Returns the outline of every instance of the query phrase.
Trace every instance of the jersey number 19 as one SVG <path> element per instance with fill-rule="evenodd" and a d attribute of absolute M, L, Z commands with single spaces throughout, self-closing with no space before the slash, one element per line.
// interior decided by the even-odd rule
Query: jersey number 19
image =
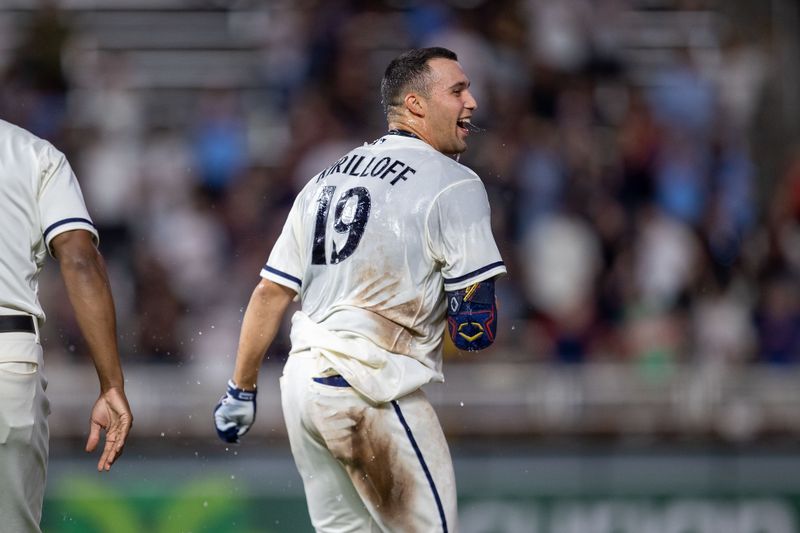
<path fill-rule="evenodd" d="M 333 228 L 338 233 L 347 235 L 347 240 L 339 251 L 335 242 L 331 242 L 331 253 L 330 262 L 326 261 L 326 231 L 331 202 L 336 186 L 324 186 L 317 202 L 317 208 L 315 230 L 312 252 L 312 264 L 319 265 L 340 263 L 354 252 L 362 237 L 370 214 L 371 202 L 369 191 L 364 187 L 356 187 L 346 190 L 340 197 L 335 207 Z"/>

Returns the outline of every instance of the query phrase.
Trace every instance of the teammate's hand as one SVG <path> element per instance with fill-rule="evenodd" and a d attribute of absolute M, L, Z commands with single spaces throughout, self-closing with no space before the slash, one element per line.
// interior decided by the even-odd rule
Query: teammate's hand
<path fill-rule="evenodd" d="M 85 449 L 88 453 L 94 451 L 100 439 L 100 432 L 102 428 L 106 433 L 104 448 L 97 465 L 98 471 L 108 471 L 117 458 L 122 453 L 125 442 L 132 425 L 133 419 L 127 399 L 124 393 L 121 389 L 114 387 L 101 394 L 93 406 L 90 419 L 90 432 Z"/>
<path fill-rule="evenodd" d="M 256 410 L 256 391 L 246 391 L 237 387 L 233 380 L 228 380 L 227 391 L 221 398 L 214 410 L 214 420 L 217 433 L 220 439 L 229 443 L 235 443 L 248 431 L 254 422 Z"/>

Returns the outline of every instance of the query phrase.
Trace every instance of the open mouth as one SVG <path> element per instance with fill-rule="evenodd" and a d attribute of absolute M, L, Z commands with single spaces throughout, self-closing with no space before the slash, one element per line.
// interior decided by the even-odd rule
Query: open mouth
<path fill-rule="evenodd" d="M 465 134 L 474 133 L 478 133 L 486 130 L 476 125 L 471 122 L 471 117 L 465 117 L 467 118 L 459 119 L 456 124 L 458 128 L 464 131 Z"/>

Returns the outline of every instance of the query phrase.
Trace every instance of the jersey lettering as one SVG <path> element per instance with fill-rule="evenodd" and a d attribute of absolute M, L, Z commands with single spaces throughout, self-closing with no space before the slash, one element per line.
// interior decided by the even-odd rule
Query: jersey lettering
<path fill-rule="evenodd" d="M 344 192 L 339 199 L 334 210 L 334 220 L 333 229 L 340 234 L 347 234 L 347 238 L 341 250 L 337 250 L 335 242 L 331 243 L 332 252 L 330 259 L 330 264 L 337 264 L 353 254 L 361 240 L 368 220 L 371 208 L 371 198 L 368 190 L 364 187 L 354 187 Z M 312 264 L 319 265 L 329 264 L 326 259 L 326 231 L 331 202 L 336 186 L 324 186 L 318 199 L 314 238 L 312 246 Z"/>
<path fill-rule="evenodd" d="M 394 186 L 400 181 L 407 181 L 409 176 L 415 174 L 416 170 L 401 160 L 388 157 L 378 158 L 373 156 L 364 164 L 367 156 L 356 154 L 345 156 L 323 171 L 316 176 L 316 182 L 320 181 L 329 175 L 336 173 L 358 177 L 376 177 L 383 180 L 391 176 L 390 185 Z"/>

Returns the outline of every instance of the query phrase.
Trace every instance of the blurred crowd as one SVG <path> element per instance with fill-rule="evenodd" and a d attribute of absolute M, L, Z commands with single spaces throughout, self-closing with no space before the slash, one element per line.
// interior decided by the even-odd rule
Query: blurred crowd
<path fill-rule="evenodd" d="M 256 85 L 246 91 L 224 88 L 190 91 L 192 113 L 186 123 L 158 119 L 146 88 L 134 87 L 135 73 L 124 53 L 99 50 L 90 58 L 76 56 L 81 31 L 71 26 L 69 14 L 50 8 L 32 12 L 0 74 L 0 116 L 54 142 L 71 160 L 98 228 L 115 291 L 122 350 L 128 360 L 177 364 L 234 352 L 244 306 L 297 191 L 305 181 L 357 144 L 375 139 L 385 131 L 377 88 L 384 66 L 406 47 L 440 45 L 457 51 L 480 106 L 473 121 L 486 130 L 470 137 L 470 148 L 461 160 L 484 178 L 491 200 L 494 230 L 510 272 L 499 285 L 500 331 L 492 356 L 502 360 L 549 360 L 567 363 L 625 359 L 657 370 L 685 360 L 714 364 L 765 363 L 783 365 L 800 363 L 800 154 L 782 158 L 770 174 L 754 141 L 770 116 L 769 103 L 776 70 L 771 28 L 743 28 L 723 17 L 711 42 L 696 47 L 689 31 L 663 60 L 643 72 L 625 48 L 634 2 L 573 0 L 452 1 L 448 2 L 309 2 L 254 9 L 243 28 L 257 36 L 260 65 Z M 59 284 L 43 280 L 50 345 L 64 345 L 63 358 L 82 351 Z M 668 2 L 673 8 L 714 10 L 712 2 Z M 270 356 L 284 358 L 289 338 L 284 329 Z"/>

